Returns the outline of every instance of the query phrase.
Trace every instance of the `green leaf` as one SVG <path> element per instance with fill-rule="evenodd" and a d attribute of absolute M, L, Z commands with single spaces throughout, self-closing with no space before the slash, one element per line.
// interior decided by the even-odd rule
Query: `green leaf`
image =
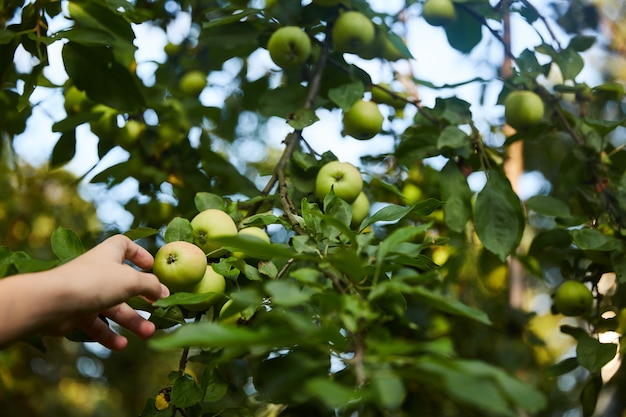
<path fill-rule="evenodd" d="M 160 230 L 154 228 L 146 227 L 137 227 L 139 228 L 130 229 L 123 234 L 133 241 L 153 236 L 158 234 Z"/>
<path fill-rule="evenodd" d="M 603 382 L 602 375 L 598 372 L 590 376 L 582 390 L 580 396 L 580 400 L 582 407 L 583 417 L 590 417 L 594 415 L 596 408 L 600 392 L 603 386 Z"/>
<path fill-rule="evenodd" d="M 343 110 L 344 112 L 349 110 L 353 105 L 357 101 L 363 97 L 365 90 L 362 82 L 356 81 L 348 84 L 344 84 L 329 90 L 328 95 L 329 99 Z"/>
<path fill-rule="evenodd" d="M 68 42 L 63 46 L 62 54 L 66 71 L 79 90 L 84 90 L 91 99 L 122 111 L 133 112 L 137 111 L 145 106 L 145 101 L 138 85 L 138 81 L 127 68 L 115 61 L 112 51 L 104 46 L 85 46 L 72 42 Z"/>
<path fill-rule="evenodd" d="M 365 219 L 359 228 L 363 229 L 370 225 L 379 221 L 392 222 L 398 221 L 413 213 L 418 216 L 425 216 L 430 214 L 435 210 L 442 206 L 442 202 L 431 198 L 430 198 L 409 207 L 391 204 L 384 207 L 375 213 L 370 217 Z"/>
<path fill-rule="evenodd" d="M 65 262 L 75 258 L 81 255 L 86 251 L 78 235 L 72 230 L 63 227 L 59 227 L 51 234 L 51 241 L 52 251 L 61 261 Z"/>
<path fill-rule="evenodd" d="M 538 195 L 532 197 L 526 201 L 526 206 L 530 209 L 542 215 L 563 218 L 571 217 L 570 209 L 568 204 L 561 200 L 550 196 Z"/>
<path fill-rule="evenodd" d="M 482 23 L 463 7 L 455 7 L 457 14 L 457 20 L 452 24 L 444 27 L 448 42 L 452 47 L 460 52 L 467 54 L 482 40 Z"/>
<path fill-rule="evenodd" d="M 211 193 L 207 192 L 197 192 L 194 198 L 194 202 L 196 209 L 200 212 L 209 209 L 215 209 L 224 210 L 224 201 L 222 197 L 216 194 Z"/>
<path fill-rule="evenodd" d="M 312 290 L 305 288 L 303 289 L 292 282 L 286 281 L 270 281 L 266 283 L 265 287 L 272 300 L 276 305 L 291 306 L 296 306 L 307 302 L 313 294 Z"/>
<path fill-rule="evenodd" d="M 378 403 L 383 407 L 392 410 L 394 410 L 400 407 L 406 396 L 406 390 L 402 378 L 390 369 L 384 369 L 376 371 L 369 375 L 371 382 L 373 391 Z"/>
<path fill-rule="evenodd" d="M 207 301 L 215 299 L 215 295 L 218 293 L 209 292 L 211 293 L 198 293 L 178 292 L 166 297 L 160 299 L 151 304 L 155 307 L 161 307 L 165 308 L 175 306 L 190 306 L 201 305 L 207 302 Z M 224 299 L 227 296 L 223 296 Z"/>
<path fill-rule="evenodd" d="M 612 360 L 617 353 L 617 345 L 612 343 L 602 343 L 596 339 L 587 335 L 578 339 L 576 351 L 576 356 L 579 364 L 592 372 L 600 371 L 602 367 Z"/>
<path fill-rule="evenodd" d="M 596 40 L 596 36 L 589 36 L 579 35 L 572 38 L 569 44 L 569 47 L 578 52 L 583 52 L 587 50 L 592 47 Z"/>
<path fill-rule="evenodd" d="M 52 154 L 50 161 L 51 167 L 55 168 L 63 165 L 67 163 L 74 158 L 76 151 L 76 138 L 75 131 L 71 130 L 63 133 L 55 145 L 53 149 Z"/>
<path fill-rule="evenodd" d="M 301 86 L 291 86 L 287 87 L 280 87 L 271 90 L 267 90 L 261 97 L 259 101 L 259 110 L 263 116 L 268 117 L 274 116 L 289 119 L 291 114 L 298 109 L 304 108 L 305 98 L 306 100 L 307 89 Z"/>
<path fill-rule="evenodd" d="M 193 229 L 189 220 L 180 217 L 176 217 L 170 221 L 165 231 L 164 236 L 164 240 L 168 243 L 178 241 L 193 242 Z"/>
<path fill-rule="evenodd" d="M 553 365 L 548 368 L 547 372 L 547 376 L 551 377 L 555 377 L 563 375 L 572 371 L 576 369 L 579 365 L 577 358 L 571 357 L 563 360 L 558 363 Z"/>
<path fill-rule="evenodd" d="M 474 208 L 474 221 L 478 236 L 485 247 L 491 252 L 499 256 L 502 260 L 515 251 L 521 239 L 525 223 L 521 204 L 518 197 L 513 190 L 507 178 L 500 171 L 492 171 L 483 189 L 478 193 Z"/>
<path fill-rule="evenodd" d="M 220 244 L 225 248 L 232 252 L 239 251 L 244 253 L 250 257 L 259 259 L 282 258 L 289 258 L 294 256 L 294 253 L 288 245 L 276 243 L 268 243 L 259 238 L 253 236 L 240 234 L 235 236 L 220 236 L 215 238 L 214 241 Z"/>
<path fill-rule="evenodd" d="M 516 62 L 520 68 L 520 73 L 523 75 L 533 79 L 537 77 L 542 74 L 543 68 L 536 58 L 535 53 L 525 48 L 516 60 Z"/>
<path fill-rule="evenodd" d="M 443 210 L 445 222 L 451 230 L 459 233 L 464 231 L 467 224 L 471 217 L 471 201 L 472 193 L 465 177 L 453 161 L 449 161 L 440 172 L 440 183 L 441 195 L 444 202 Z"/>
<path fill-rule="evenodd" d="M 621 248 L 621 242 L 614 237 L 603 234 L 600 230 L 588 228 L 584 228 L 582 229 L 569 230 L 574 244 L 582 250 L 588 250 L 611 251 Z"/>
<path fill-rule="evenodd" d="M 285 330 L 275 329 L 270 329 L 266 327 L 254 330 L 250 329 L 220 324 L 213 322 L 201 322 L 199 323 L 190 323 L 183 326 L 171 333 L 161 337 L 151 339 L 150 346 L 158 350 L 165 350 L 178 349 L 192 346 L 206 348 L 213 348 L 234 347 L 249 348 L 254 345 L 267 345 L 274 346 L 284 335 Z M 297 336 L 292 335 L 291 339 Z"/>
<path fill-rule="evenodd" d="M 469 306 L 456 299 L 432 292 L 422 287 L 415 287 L 410 290 L 410 294 L 417 297 L 426 304 L 438 310 L 457 316 L 468 318 L 487 325 L 491 325 L 491 321 L 485 312 L 483 311 Z"/>
<path fill-rule="evenodd" d="M 176 378 L 173 384 L 171 394 L 171 403 L 177 407 L 182 408 L 190 407 L 196 404 L 202 400 L 203 394 L 199 386 L 191 376 L 186 374 Z"/>
<path fill-rule="evenodd" d="M 305 108 L 301 108 L 290 114 L 287 121 L 289 125 L 295 129 L 300 130 L 312 125 L 319 120 L 314 110 Z"/>
<path fill-rule="evenodd" d="M 464 158 L 469 158 L 473 151 L 469 136 L 462 130 L 455 126 L 447 126 L 440 134 L 437 141 L 437 147 L 441 150 L 450 149 L 456 152 L 460 156 Z"/>
<path fill-rule="evenodd" d="M 324 403 L 330 408 L 340 408 L 344 406 L 357 398 L 358 394 L 355 390 L 333 381 L 326 378 L 316 377 L 316 378 L 305 379 L 305 388 L 309 396 L 316 398 Z"/>

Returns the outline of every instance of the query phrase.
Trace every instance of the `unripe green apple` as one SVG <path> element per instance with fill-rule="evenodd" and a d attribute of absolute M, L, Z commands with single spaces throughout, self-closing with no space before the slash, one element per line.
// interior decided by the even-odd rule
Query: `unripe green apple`
<path fill-rule="evenodd" d="M 369 199 L 365 193 L 361 191 L 351 205 L 352 210 L 351 225 L 353 227 L 358 227 L 365 218 L 369 215 L 370 205 Z"/>
<path fill-rule="evenodd" d="M 198 294 L 207 294 L 212 293 L 213 295 L 208 299 L 202 303 L 191 305 L 182 305 L 190 311 L 202 311 L 206 310 L 218 301 L 222 296 L 226 287 L 226 282 L 224 276 L 214 271 L 213 267 L 210 265 L 206 265 L 206 270 L 201 280 L 192 288 L 190 292 Z"/>
<path fill-rule="evenodd" d="M 199 213 L 191 220 L 191 224 L 193 231 L 194 243 L 198 246 L 210 257 L 220 257 L 227 252 L 221 249 L 221 245 L 213 240 L 218 237 L 233 236 L 237 234 L 237 228 L 232 218 L 224 211 L 217 209 L 207 209 Z"/>
<path fill-rule="evenodd" d="M 535 92 L 524 90 L 518 90 L 510 93 L 506 98 L 504 103 L 505 109 L 505 120 L 510 126 L 518 130 L 523 130 L 535 126 L 540 123 L 544 115 L 544 104 L 540 97 Z"/>
<path fill-rule="evenodd" d="M 179 81 L 179 89 L 185 94 L 192 96 L 197 96 L 203 91 L 207 84 L 207 80 L 206 75 L 204 72 L 197 70 L 192 70 L 187 72 L 183 75 Z"/>
<path fill-rule="evenodd" d="M 377 103 L 384 104 L 388 105 L 396 109 L 404 108 L 407 103 L 407 99 L 408 95 L 406 92 L 394 92 L 389 83 L 380 83 L 376 85 L 373 85 L 371 90 L 372 96 L 372 101 Z"/>
<path fill-rule="evenodd" d="M 277 29 L 270 37 L 267 46 L 271 58 L 276 65 L 284 69 L 294 68 L 302 64 L 307 60 L 311 53 L 311 42 L 309 36 L 300 27 L 294 26 L 287 26 Z"/>
<path fill-rule="evenodd" d="M 404 204 L 411 205 L 415 204 L 421 200 L 423 196 L 423 191 L 415 184 L 410 182 L 406 182 L 402 189 L 403 198 Z"/>
<path fill-rule="evenodd" d="M 453 2 L 450 0 L 426 0 L 423 7 L 423 17 L 431 26 L 445 26 L 453 23 L 456 19 L 456 11 Z"/>
<path fill-rule="evenodd" d="M 270 243 L 270 239 L 267 233 L 260 227 L 251 226 L 239 230 L 238 233 L 239 236 L 244 236 L 248 237 L 252 239 L 257 239 L 266 243 Z M 238 258 L 243 259 L 247 257 L 245 253 L 238 251 L 236 251 L 231 254 Z"/>
<path fill-rule="evenodd" d="M 99 114 L 99 118 L 89 122 L 91 131 L 96 135 L 101 138 L 111 137 L 116 133 L 118 128 L 116 119 L 118 114 L 116 110 L 108 106 L 101 104 L 96 104 L 91 110 L 92 113 Z"/>
<path fill-rule="evenodd" d="M 372 138 L 382 130 L 384 118 L 378 107 L 378 105 L 372 101 L 358 100 L 350 109 L 343 114 L 343 121 L 344 133 L 360 140 L 366 140 Z"/>
<path fill-rule="evenodd" d="M 560 313 L 567 316 L 578 316 L 590 313 L 593 305 L 593 296 L 590 290 L 583 283 L 576 281 L 570 280 L 563 282 L 557 289 L 553 301 L 555 310 Z"/>
<path fill-rule="evenodd" d="M 79 90 L 75 85 L 69 85 L 65 90 L 65 96 L 64 107 L 68 115 L 73 115 L 81 112 L 82 111 L 87 110 L 88 106 L 92 103 L 83 90 Z"/>
<path fill-rule="evenodd" d="M 128 120 L 124 126 L 118 131 L 115 137 L 115 142 L 123 148 L 128 150 L 134 146 L 144 131 L 146 127 L 145 123 L 135 120 Z"/>
<path fill-rule="evenodd" d="M 183 291 L 189 291 L 200 282 L 205 273 L 207 265 L 206 257 L 203 251 L 197 246 L 189 242 L 183 241 L 173 241 L 165 244 L 158 250 L 154 258 L 153 272 L 163 284 L 167 286 L 172 292 Z"/>
<path fill-rule="evenodd" d="M 374 24 L 369 18 L 362 13 L 357 11 L 348 11 L 342 13 L 336 20 L 332 29 L 332 38 L 336 50 L 340 52 L 358 53 L 372 43 L 375 39 L 376 33 Z"/>
<path fill-rule="evenodd" d="M 362 190 L 363 186 L 363 182 L 362 177 L 358 169 L 348 162 L 332 161 L 324 165 L 319 171 L 316 177 L 315 188 L 317 197 L 323 200 L 332 188 L 335 195 L 340 198 L 350 203 L 354 202 L 357 197 Z"/>

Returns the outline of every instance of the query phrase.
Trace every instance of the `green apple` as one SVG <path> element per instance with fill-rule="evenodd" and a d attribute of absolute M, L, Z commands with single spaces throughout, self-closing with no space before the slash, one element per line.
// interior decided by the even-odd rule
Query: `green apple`
<path fill-rule="evenodd" d="M 192 305 L 182 305 L 190 311 L 202 311 L 206 310 L 221 299 L 226 287 L 226 282 L 224 276 L 214 271 L 213 267 L 207 264 L 205 272 L 201 280 L 192 288 L 190 292 L 198 294 L 213 294 L 210 298 L 201 303 Z"/>
<path fill-rule="evenodd" d="M 336 196 L 350 203 L 354 202 L 363 188 L 363 182 L 362 177 L 358 169 L 348 162 L 332 161 L 325 164 L 319 171 L 316 177 L 315 186 L 316 195 L 323 200 L 332 188 Z"/>
<path fill-rule="evenodd" d="M 589 288 L 580 282 L 571 280 L 568 280 L 561 284 L 557 289 L 553 299 L 554 309 L 561 314 L 568 316 L 578 316 L 590 313 L 593 305 L 593 296 Z"/>
<path fill-rule="evenodd" d="M 206 271 L 207 263 L 206 257 L 203 251 L 197 246 L 189 242 L 183 241 L 173 241 L 165 244 L 158 250 L 154 258 L 153 272 L 159 279 L 164 284 L 173 292 L 182 291 L 190 291 L 200 282 Z"/>
<path fill-rule="evenodd" d="M 405 92 L 397 92 L 393 90 L 390 84 L 386 83 L 380 83 L 376 85 L 373 85 L 371 89 L 372 99 L 374 102 L 388 105 L 396 109 L 404 108 L 407 103 L 408 94 Z"/>
<path fill-rule="evenodd" d="M 259 227 L 251 226 L 239 230 L 238 233 L 239 236 L 244 236 L 251 239 L 256 239 L 262 241 L 266 243 L 270 243 L 270 239 L 268 235 L 265 230 Z M 236 251 L 231 254 L 238 258 L 243 259 L 247 257 L 245 253 L 238 251 Z"/>
<path fill-rule="evenodd" d="M 219 237 L 236 235 L 238 231 L 236 225 L 231 217 L 224 211 L 217 209 L 207 209 L 196 215 L 191 221 L 191 225 L 193 229 L 193 235 L 194 243 L 198 246 L 210 257 L 219 257 L 225 254 L 225 250 L 221 249 L 221 245 L 212 240 Z"/>
<path fill-rule="evenodd" d="M 350 109 L 343 114 L 343 121 L 344 133 L 360 140 L 365 140 L 370 139 L 381 132 L 384 118 L 375 102 L 362 100 L 358 100 Z"/>
<path fill-rule="evenodd" d="M 361 223 L 369 214 L 370 206 L 370 202 L 366 194 L 361 191 L 354 201 L 351 204 L 352 211 L 351 226 L 354 227 L 358 227 Z"/>
<path fill-rule="evenodd" d="M 98 115 L 98 118 L 89 122 L 91 131 L 100 138 L 105 138 L 113 136 L 116 134 L 118 128 L 117 123 L 117 118 L 118 112 L 114 109 L 108 106 L 101 104 L 97 104 L 91 108 L 91 113 Z"/>
<path fill-rule="evenodd" d="M 375 27 L 372 21 L 362 13 L 357 11 L 347 11 L 340 14 L 333 25 L 332 32 L 332 39 L 336 50 L 342 52 L 357 53 L 366 48 L 375 41 L 376 33 Z"/>
<path fill-rule="evenodd" d="M 183 75 L 179 81 L 179 89 L 185 94 L 192 96 L 197 96 L 203 91 L 207 84 L 207 79 L 205 73 L 199 70 L 192 70 L 187 72 Z"/>
<path fill-rule="evenodd" d="M 278 29 L 271 35 L 268 41 L 267 48 L 274 63 L 278 66 L 284 69 L 294 68 L 300 66 L 307 60 L 311 53 L 311 42 L 309 36 L 300 27 L 294 26 L 286 26 Z"/>
<path fill-rule="evenodd" d="M 64 107 L 68 115 L 72 115 L 80 113 L 82 111 L 87 109 L 92 103 L 83 90 L 79 90 L 75 85 L 69 85 L 65 90 L 65 96 Z"/>
<path fill-rule="evenodd" d="M 382 46 L 381 57 L 389 61 L 397 61 L 401 59 L 406 59 L 407 57 L 392 41 L 389 36 L 385 35 L 383 37 Z"/>
<path fill-rule="evenodd" d="M 544 105 L 539 95 L 531 91 L 523 90 L 518 90 L 510 93 L 506 98 L 504 103 L 505 109 L 505 120 L 510 126 L 518 130 L 523 130 L 534 126 L 540 123 L 544 115 Z"/>
<path fill-rule="evenodd" d="M 454 22 L 457 19 L 455 7 L 451 0 L 426 0 L 423 7 L 423 17 L 431 26 L 445 26 Z"/>
<path fill-rule="evenodd" d="M 134 146 L 137 142 L 147 126 L 144 123 L 136 120 L 128 120 L 122 128 L 116 132 L 115 138 L 115 142 L 123 148 L 128 150 Z"/>
<path fill-rule="evenodd" d="M 409 182 L 404 184 L 402 190 L 403 198 L 403 202 L 408 205 L 412 205 L 415 204 L 421 200 L 423 196 L 423 193 L 420 187 L 413 183 Z"/>

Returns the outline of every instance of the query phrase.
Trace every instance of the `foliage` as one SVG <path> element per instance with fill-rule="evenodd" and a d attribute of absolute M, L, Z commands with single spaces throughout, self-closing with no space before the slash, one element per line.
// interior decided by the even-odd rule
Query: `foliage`
<path fill-rule="evenodd" d="M 98 153 L 101 159 L 119 146 L 128 152 L 129 159 L 98 172 L 90 180 L 111 187 L 133 176 L 141 193 L 125 206 L 136 217 L 132 229 L 124 232 L 154 248 L 170 240 L 191 240 L 189 220 L 198 212 L 212 207 L 226 211 L 239 225 L 261 226 L 271 232 L 272 243 L 254 243 L 236 236 L 219 240 L 228 251 L 248 253 L 247 259 L 227 255 L 209 262 L 229 281 L 226 296 L 209 310 L 195 314 L 180 306 L 201 301 L 197 296 L 179 293 L 150 305 L 139 299 L 130 301 L 135 308 L 147 310 L 158 327 L 169 330 L 150 344 L 156 350 L 182 352 L 179 369 L 172 371 L 168 385 L 148 399 L 141 415 L 323 415 L 327 416 L 422 415 L 553 415 L 580 404 L 585 416 L 592 415 L 602 388 L 612 382 L 601 378 L 601 370 L 618 353 L 618 344 L 599 340 L 599 334 L 625 325 L 616 319 L 626 304 L 622 288 L 626 273 L 626 230 L 623 84 L 610 80 L 593 87 L 578 81 L 585 66 L 584 53 L 597 44 L 589 29 L 597 29 L 597 19 L 577 20 L 578 1 L 558 14 L 568 42 L 557 39 L 545 17 L 527 1 L 454 1 L 458 19 L 442 29 L 451 48 L 470 55 L 486 36 L 497 41 L 505 54 L 501 78 L 472 79 L 458 85 L 497 86 L 499 95 L 489 106 L 501 105 L 512 90 L 532 90 L 542 98 L 546 110 L 540 125 L 515 132 L 498 120 L 483 128 L 471 104 L 429 81 L 397 73 L 404 85 L 442 90 L 432 106 L 424 104 L 415 95 L 386 91 L 406 105 L 389 107 L 383 131 L 373 139 L 392 138 L 393 151 L 363 157 L 361 168 L 374 209 L 359 225 L 351 224 L 352 206 L 331 193 L 322 200 L 314 195 L 314 179 L 321 165 L 342 155 L 315 152 L 306 139 L 309 128 L 319 122 L 323 109 L 343 112 L 377 88 L 362 62 L 375 59 L 383 64 L 412 58 L 399 33 L 405 15 L 420 13 L 422 2 L 406 2 L 404 13 L 392 15 L 375 11 L 366 0 L 351 0 L 332 7 L 284 0 L 262 2 L 174 1 L 136 2 L 82 0 L 69 2 L 7 2 L 0 15 L 0 73 L 3 134 L 10 138 L 22 132 L 32 109 L 30 96 L 37 87 L 63 90 L 67 117 L 54 123 L 59 139 L 50 158 L 51 167 L 60 167 L 76 156 L 79 126 L 87 124 L 99 138 Z M 552 291 L 563 280 L 583 281 L 594 291 L 594 311 L 559 329 L 576 343 L 575 357 L 540 356 L 547 348 L 535 327 L 548 317 L 534 316 L 518 300 L 520 279 L 526 280 L 526 295 Z M 137 76 L 133 24 L 150 24 L 165 28 L 181 12 L 190 14 L 193 29 L 181 44 L 167 44 L 168 60 L 155 66 L 153 84 Z M 253 80 L 248 71 L 274 31 L 283 26 L 301 26 L 313 41 L 311 57 L 299 67 L 282 71 L 276 68 Z M 331 25 L 345 9 L 358 10 L 376 23 L 377 42 L 369 49 L 346 55 L 334 50 Z M 279 117 L 290 127 L 276 159 L 236 166 L 233 151 L 244 132 L 260 141 L 267 139 L 266 124 Z M 222 106 L 206 106 L 200 97 L 182 92 L 178 82 L 188 71 L 218 72 L 236 67 L 226 84 L 207 87 L 228 91 Z M 550 185 L 549 191 L 522 201 L 516 192 L 517 180 L 508 168 L 523 161 L 526 169 L 540 172 Z M 502 22 L 514 17 L 543 34 L 542 42 L 515 55 Z M 48 64 L 47 45 L 63 39 L 62 57 L 69 79 L 64 85 L 53 85 L 43 71 Z M 579 389 L 569 396 L 556 388 L 556 377 L 583 370 Z M 17 72 L 13 60 L 18 45 L 38 60 L 29 73 Z M 68 27 L 53 34 L 47 31 L 49 19 L 62 15 L 70 20 Z M 66 254 L 71 233 L 58 232 L 56 255 Z M 6 250 L 2 259 L 9 273 L 22 262 Z M 470 187 L 469 179 L 482 175 L 486 182 L 480 191 Z M 235 323 L 220 319 L 220 307 L 232 299 L 223 316 L 239 315 Z M 196 379 L 185 373 L 189 362 L 203 367 Z M 563 78 L 551 86 L 541 81 L 556 70 Z M 617 283 L 606 292 L 599 283 L 612 275 Z M 417 198 L 408 198 L 407 185 L 417 188 Z M 129 134 L 130 121 L 140 122 L 140 128 Z M 432 157 L 446 162 L 442 168 L 434 167 Z M 172 204 L 163 201 L 170 188 Z"/>

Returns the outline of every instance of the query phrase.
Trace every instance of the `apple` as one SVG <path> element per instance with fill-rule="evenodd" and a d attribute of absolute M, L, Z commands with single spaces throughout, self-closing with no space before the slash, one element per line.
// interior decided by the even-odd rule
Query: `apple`
<path fill-rule="evenodd" d="M 526 129 L 534 126 L 540 123 L 544 115 L 544 105 L 539 95 L 531 91 L 523 90 L 518 90 L 510 93 L 506 98 L 504 103 L 505 109 L 505 120 L 510 126 L 518 130 Z"/>
<path fill-rule="evenodd" d="M 332 38 L 336 50 L 342 52 L 357 53 L 365 48 L 375 41 L 376 33 L 375 27 L 372 21 L 362 13 L 357 11 L 345 11 L 336 20 L 332 29 Z"/>
<path fill-rule="evenodd" d="M 396 109 L 404 108 L 407 103 L 408 94 L 405 92 L 394 92 L 390 84 L 386 83 L 380 83 L 376 85 L 373 85 L 371 89 L 372 99 L 374 102 L 388 105 Z"/>
<path fill-rule="evenodd" d="M 154 258 L 153 272 L 163 284 L 167 286 L 171 292 L 184 291 L 190 291 L 200 282 L 206 272 L 207 262 L 204 252 L 197 246 L 189 242 L 183 241 L 173 241 L 165 244 L 158 250 Z"/>
<path fill-rule="evenodd" d="M 247 307 L 241 311 L 227 311 L 233 303 L 233 299 L 229 299 L 222 306 L 218 315 L 219 322 L 223 324 L 230 325 L 234 325 L 238 324 L 240 320 L 245 321 L 249 320 L 253 316 L 255 312 L 255 308 L 252 306 Z"/>
<path fill-rule="evenodd" d="M 189 130 L 184 125 L 180 125 L 176 123 L 169 121 L 160 124 L 157 128 L 157 135 L 160 145 L 165 148 L 170 146 L 179 144 L 184 141 L 187 137 Z"/>
<path fill-rule="evenodd" d="M 457 19 L 455 7 L 451 0 L 426 0 L 423 7 L 423 17 L 431 26 L 445 26 L 454 22 Z"/>
<path fill-rule="evenodd" d="M 403 202 L 408 205 L 413 205 L 420 201 L 423 196 L 423 192 L 419 186 L 410 182 L 404 184 L 402 190 L 403 198 Z"/>
<path fill-rule="evenodd" d="M 144 131 L 146 127 L 145 123 L 135 120 L 128 120 L 124 126 L 116 133 L 115 140 L 118 145 L 127 150 L 137 143 L 138 140 Z"/>
<path fill-rule="evenodd" d="M 375 102 L 362 100 L 357 100 L 350 109 L 343 114 L 343 121 L 344 133 L 360 140 L 365 140 L 370 139 L 380 132 L 382 128 L 384 118 Z"/>
<path fill-rule="evenodd" d="M 336 196 L 350 203 L 354 202 L 363 188 L 363 181 L 360 173 L 356 167 L 349 163 L 337 161 L 332 161 L 325 164 L 319 171 L 316 177 L 315 186 L 316 195 L 323 200 L 325 196 L 329 193 L 332 188 Z"/>
<path fill-rule="evenodd" d="M 88 108 L 88 106 L 92 103 L 83 90 L 79 90 L 75 85 L 70 85 L 65 89 L 64 106 L 65 110 L 68 115 L 75 115 Z"/>
<path fill-rule="evenodd" d="M 237 234 L 237 228 L 232 218 L 224 211 L 217 209 L 206 209 L 195 216 L 191 221 L 191 225 L 193 229 L 193 235 L 194 243 L 202 249 L 204 253 L 211 257 L 220 257 L 227 252 L 221 249 L 221 245 L 211 240 L 218 237 L 229 236 L 233 236 Z"/>
<path fill-rule="evenodd" d="M 294 26 L 286 26 L 278 29 L 271 35 L 268 41 L 267 48 L 274 63 L 278 66 L 284 69 L 294 68 L 301 65 L 307 60 L 311 53 L 311 42 L 309 36 L 300 27 Z"/>
<path fill-rule="evenodd" d="M 580 282 L 571 280 L 564 282 L 558 287 L 554 296 L 553 303 L 554 308 L 557 312 L 567 316 L 578 316 L 590 313 L 593 303 L 593 296 L 589 288 Z"/>
<path fill-rule="evenodd" d="M 218 301 L 224 292 L 226 287 L 226 282 L 224 276 L 214 271 L 213 267 L 211 265 L 207 265 L 204 275 L 198 283 L 192 288 L 190 292 L 198 294 L 205 294 L 212 293 L 213 295 L 208 299 L 202 303 L 191 305 L 182 305 L 187 309 L 191 311 L 202 311 L 206 310 Z"/>
<path fill-rule="evenodd" d="M 351 204 L 352 211 L 351 226 L 354 227 L 358 227 L 365 218 L 369 215 L 370 205 L 369 199 L 365 193 L 361 191 L 356 198 Z"/>
<path fill-rule="evenodd" d="M 238 233 L 239 236 L 245 236 L 251 239 L 257 239 L 266 243 L 270 243 L 270 239 L 267 233 L 260 227 L 251 226 L 239 230 Z M 238 251 L 232 253 L 232 255 L 238 258 L 243 259 L 247 257 L 245 253 Z"/>
<path fill-rule="evenodd" d="M 108 106 L 101 104 L 97 104 L 91 108 L 91 112 L 99 116 L 99 118 L 89 122 L 91 131 L 100 138 L 105 138 L 113 136 L 117 131 L 118 128 L 117 123 L 117 118 L 118 112 L 114 109 Z"/>
<path fill-rule="evenodd" d="M 388 35 L 383 37 L 382 46 L 381 57 L 389 61 L 396 61 L 407 58 L 404 53 L 400 51 L 396 45 L 392 42 Z"/>
<path fill-rule="evenodd" d="M 207 84 L 207 79 L 205 73 L 199 70 L 192 70 L 185 73 L 181 78 L 178 85 L 180 90 L 185 94 L 192 96 L 197 96 L 203 91 Z"/>

